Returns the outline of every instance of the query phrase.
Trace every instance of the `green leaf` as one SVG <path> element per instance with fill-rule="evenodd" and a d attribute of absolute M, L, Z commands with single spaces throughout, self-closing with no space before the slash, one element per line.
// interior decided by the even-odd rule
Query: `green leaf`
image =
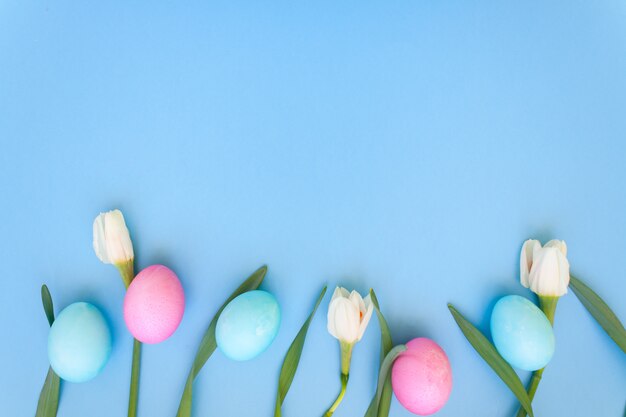
<path fill-rule="evenodd" d="M 313 309 L 296 336 L 289 348 L 284 359 L 280 372 L 274 416 L 281 417 L 281 407 L 294 378 L 301 356 L 309 327 L 312 320 L 327 290 L 327 286 L 324 286 L 315 304 Z"/>
<path fill-rule="evenodd" d="M 257 270 L 240 285 L 222 305 L 213 318 L 204 334 L 188 376 L 178 409 L 177 417 L 190 417 L 192 406 L 192 394 L 193 382 L 196 377 L 206 362 L 217 347 L 215 332 L 217 321 L 221 313 L 228 303 L 238 296 L 246 292 L 258 289 L 267 273 L 267 266 L 263 266 Z"/>
<path fill-rule="evenodd" d="M 590 288 L 576 277 L 571 276 L 569 285 L 580 301 L 593 317 L 622 350 L 626 353 L 626 331 L 623 325 L 618 318 L 605 302 Z"/>
<path fill-rule="evenodd" d="M 57 415 L 60 387 L 60 379 L 50 366 L 47 375 L 39 397 L 36 413 L 36 417 L 53 417 Z M 42 302 L 46 316 L 51 327 L 55 319 L 54 314 L 53 305 L 50 293 L 46 285 L 44 284 L 41 289 Z"/>
<path fill-rule="evenodd" d="M 512 368 L 502 357 L 484 335 L 463 316 L 452 304 L 447 304 L 456 322 L 466 338 L 478 353 L 505 383 L 517 398 L 522 406 L 530 417 L 533 417 L 531 402 L 525 389 L 519 377 Z"/>
<path fill-rule="evenodd" d="M 36 417 L 53 417 L 57 415 L 59 399 L 60 383 L 60 379 L 50 366 L 45 381 L 45 382 L 42 388 L 38 402 Z"/>
<path fill-rule="evenodd" d="M 380 397 L 378 396 L 378 392 L 375 393 L 365 415 L 367 417 L 374 417 L 378 415 L 380 417 L 388 417 L 391 402 L 392 390 L 390 377 L 389 374 L 384 381 L 382 387 L 378 387 L 377 392 L 380 388 Z M 388 325 L 380 310 L 379 303 L 374 291 L 370 288 L 370 294 L 377 316 L 381 333 L 380 369 L 382 370 L 382 366 L 385 358 L 391 350 L 393 345 Z"/>
<path fill-rule="evenodd" d="M 406 345 L 399 345 L 392 348 L 388 353 L 382 362 L 379 371 L 378 383 L 376 392 L 371 404 L 366 412 L 365 417 L 384 417 L 388 416 L 389 404 L 384 411 L 381 402 L 383 399 L 383 394 L 390 379 L 390 370 L 396 358 L 403 352 L 407 350 Z"/>
<path fill-rule="evenodd" d="M 375 293 L 373 289 L 370 289 L 370 296 L 376 312 L 381 332 L 381 351 L 380 360 L 381 364 L 384 359 L 393 346 L 392 339 L 388 325 L 385 319 L 380 310 L 379 303 Z"/>
<path fill-rule="evenodd" d="M 53 303 L 51 297 L 48 287 L 44 284 L 41 288 L 41 294 L 43 307 L 50 326 L 52 326 L 55 319 L 53 307 Z"/>

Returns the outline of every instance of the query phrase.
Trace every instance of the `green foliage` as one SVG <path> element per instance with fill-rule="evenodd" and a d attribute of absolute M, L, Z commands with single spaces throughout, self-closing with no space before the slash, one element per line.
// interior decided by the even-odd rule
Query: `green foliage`
<path fill-rule="evenodd" d="M 613 311 L 609 307 L 594 291 L 581 281 L 575 277 L 571 275 L 569 286 L 584 306 L 592 316 L 623 351 L 626 353 L 626 331 L 623 325 Z"/>
<path fill-rule="evenodd" d="M 60 379 L 50 366 L 46 378 L 39 397 L 36 413 L 36 417 L 55 417 L 57 414 L 59 400 L 60 384 Z M 52 326 L 55 319 L 52 299 L 49 291 L 46 285 L 44 284 L 41 289 L 41 294 L 43 307 L 50 326 Z"/>
<path fill-rule="evenodd" d="M 533 417 L 531 401 L 519 377 L 512 368 L 497 351 L 496 349 L 480 331 L 473 325 L 452 305 L 448 303 L 448 307 L 462 332 L 473 347 L 509 388 L 517 398 L 529 416 Z"/>
<path fill-rule="evenodd" d="M 228 303 L 241 294 L 250 291 L 258 289 L 267 273 L 267 266 L 263 266 L 257 270 L 240 285 L 223 304 L 213 318 L 204 334 L 188 376 L 178 409 L 177 417 L 191 417 L 192 404 L 193 384 L 196 377 L 206 362 L 217 347 L 215 332 L 217 321 L 221 313 Z"/>
<path fill-rule="evenodd" d="M 393 344 L 392 339 L 388 325 L 380 310 L 379 303 L 374 291 L 371 288 L 370 294 L 377 316 L 381 333 L 381 342 L 380 363 L 379 376 L 386 375 L 383 379 L 379 379 L 377 389 L 364 416 L 367 417 L 388 417 L 392 395 L 392 389 L 390 376 L 387 370 L 384 369 L 384 363 L 386 358 L 392 349 Z M 389 366 L 394 362 L 392 361 Z"/>
<path fill-rule="evenodd" d="M 327 286 L 324 286 L 310 314 L 293 341 L 286 354 L 281 368 L 278 385 L 274 417 L 281 417 L 281 407 L 291 385 L 298 367 L 309 327 L 312 320 L 327 290 Z"/>

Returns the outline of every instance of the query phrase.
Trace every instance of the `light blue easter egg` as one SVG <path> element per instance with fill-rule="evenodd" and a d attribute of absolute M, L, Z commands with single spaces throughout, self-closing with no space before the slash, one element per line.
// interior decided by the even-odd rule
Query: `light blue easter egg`
<path fill-rule="evenodd" d="M 243 361 L 253 359 L 265 351 L 275 339 L 279 329 L 281 318 L 280 308 L 276 299 L 273 295 L 265 291 L 255 290 L 240 295 L 231 301 L 224 309 L 220 315 L 216 327 L 216 339 L 218 347 L 228 358 L 239 361 Z"/>
<path fill-rule="evenodd" d="M 48 354 L 51 367 L 62 379 L 72 382 L 84 382 L 92 379 L 99 374 L 108 361 L 111 351 L 112 338 L 110 329 L 100 310 L 91 304 L 84 302 L 76 302 L 63 309 L 57 317 L 51 327 L 48 339 Z"/>
<path fill-rule="evenodd" d="M 522 370 L 531 371 L 541 369 L 549 363 L 555 351 L 555 339 L 552 326 L 546 316 L 534 303 L 523 297 L 515 295 L 511 295 L 501 298 L 496 304 L 491 315 L 491 331 L 494 345 L 503 358 L 514 367 Z"/>

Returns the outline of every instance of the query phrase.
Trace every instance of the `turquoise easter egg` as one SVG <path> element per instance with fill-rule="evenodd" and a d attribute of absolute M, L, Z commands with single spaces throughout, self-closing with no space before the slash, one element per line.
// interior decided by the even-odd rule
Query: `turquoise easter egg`
<path fill-rule="evenodd" d="M 547 365 L 553 356 L 555 348 L 555 339 L 552 326 L 546 316 L 534 303 L 523 297 L 511 294 L 500 299 L 494 307 L 491 318 L 491 331 L 494 344 L 501 356 L 514 367 L 522 370 L 531 371 L 540 369 Z"/>
<path fill-rule="evenodd" d="M 242 361 L 253 359 L 266 350 L 274 340 L 278 332 L 281 319 L 280 308 L 277 301 L 273 295 L 265 291 L 255 290 L 240 295 L 231 301 L 224 309 L 218 319 L 216 327 L 216 339 L 219 349 L 228 357 L 233 360 Z"/>
<path fill-rule="evenodd" d="M 107 323 L 100 310 L 91 304 L 84 302 L 76 302 L 63 309 L 57 317 L 51 327 L 48 339 L 48 354 L 51 367 L 62 379 L 72 382 L 84 382 L 92 379 L 99 374 L 108 361 L 111 351 L 111 332 Z"/>

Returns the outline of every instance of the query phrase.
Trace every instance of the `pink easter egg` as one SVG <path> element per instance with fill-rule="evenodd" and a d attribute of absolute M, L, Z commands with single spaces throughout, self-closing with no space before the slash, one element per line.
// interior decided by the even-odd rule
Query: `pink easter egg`
<path fill-rule="evenodd" d="M 173 271 L 162 265 L 152 265 L 142 270 L 132 281 L 127 290 L 124 301 L 124 317 L 127 327 L 133 336 L 141 342 L 150 344 L 162 342 L 171 336 L 179 325 L 183 317 L 185 302 L 184 292 L 181 283 Z"/>
<path fill-rule="evenodd" d="M 406 409 L 415 414 L 423 416 L 433 414 L 445 405 L 449 397 L 452 387 L 452 373 L 450 363 L 443 349 L 435 342 L 427 338 L 416 338 L 406 344 L 407 348 L 395 361 L 392 368 L 392 388 L 397 399 Z"/>

